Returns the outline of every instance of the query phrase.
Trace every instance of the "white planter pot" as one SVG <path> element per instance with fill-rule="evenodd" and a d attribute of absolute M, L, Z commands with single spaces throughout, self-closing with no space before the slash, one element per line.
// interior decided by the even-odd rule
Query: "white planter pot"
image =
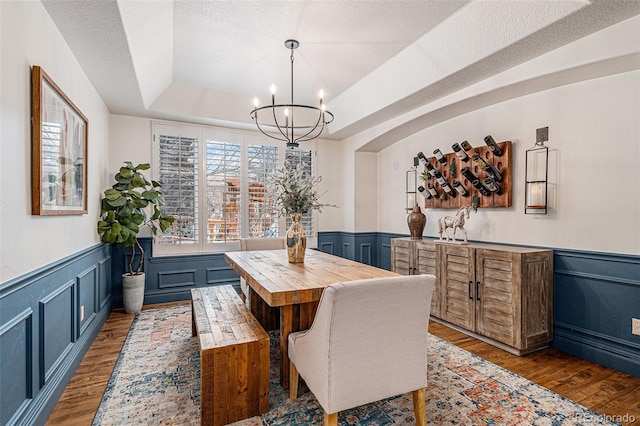
<path fill-rule="evenodd" d="M 124 308 L 126 313 L 136 313 L 141 311 L 143 305 L 145 288 L 145 273 L 137 275 L 122 274 L 123 302 Z"/>

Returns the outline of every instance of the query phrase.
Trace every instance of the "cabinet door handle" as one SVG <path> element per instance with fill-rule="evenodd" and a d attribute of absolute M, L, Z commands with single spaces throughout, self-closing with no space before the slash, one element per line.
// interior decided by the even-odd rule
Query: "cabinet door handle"
<path fill-rule="evenodd" d="M 480 300 L 479 289 L 480 283 L 478 280 L 476 283 L 476 300 Z"/>
<path fill-rule="evenodd" d="M 472 300 L 473 300 L 472 290 L 472 286 L 473 282 L 471 281 L 469 281 L 468 289 L 469 295 L 469 299 Z"/>

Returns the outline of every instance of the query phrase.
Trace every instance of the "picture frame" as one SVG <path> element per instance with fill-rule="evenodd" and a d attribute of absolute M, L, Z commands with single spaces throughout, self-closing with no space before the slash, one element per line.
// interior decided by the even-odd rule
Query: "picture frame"
<path fill-rule="evenodd" d="M 59 87 L 40 66 L 32 66 L 32 215 L 79 215 L 87 213 L 87 188 L 88 166 L 87 162 L 88 138 L 88 120 Z"/>

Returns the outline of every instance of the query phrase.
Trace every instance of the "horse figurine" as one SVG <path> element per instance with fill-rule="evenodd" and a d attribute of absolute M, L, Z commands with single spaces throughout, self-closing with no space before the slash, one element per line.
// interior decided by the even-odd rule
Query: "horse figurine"
<path fill-rule="evenodd" d="M 464 242 L 467 243 L 467 233 L 465 229 L 464 230 L 465 218 L 469 220 L 471 208 L 463 206 L 459 208 L 457 212 L 455 217 L 447 216 L 441 217 L 438 221 L 438 229 L 440 240 L 443 240 L 443 234 L 446 236 L 445 241 L 449 241 L 451 239 L 454 243 L 455 240 L 457 229 L 460 229 L 464 234 Z M 453 237 L 452 239 L 447 230 L 449 228 L 453 228 Z"/>

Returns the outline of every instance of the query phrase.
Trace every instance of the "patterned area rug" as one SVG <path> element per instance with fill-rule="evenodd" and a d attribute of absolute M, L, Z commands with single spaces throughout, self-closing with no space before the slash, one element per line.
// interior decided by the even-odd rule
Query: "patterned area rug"
<path fill-rule="evenodd" d="M 190 305 L 144 311 L 136 316 L 93 422 L 94 425 L 123 425 L 138 424 L 187 425 L 200 423 L 199 354 L 197 339 L 191 336 Z M 584 407 L 444 341 L 434 336 L 430 336 L 427 400 L 427 418 L 429 424 L 448 425 L 574 425 L 614 424 Z M 298 400 L 292 401 L 278 383 L 278 333 L 271 333 L 271 362 L 270 411 L 264 415 L 235 423 L 236 426 L 263 425 L 299 425 L 322 424 L 323 410 L 301 380 Z M 409 393 L 339 413 L 339 425 L 399 425 L 414 424 L 412 399 Z"/>

